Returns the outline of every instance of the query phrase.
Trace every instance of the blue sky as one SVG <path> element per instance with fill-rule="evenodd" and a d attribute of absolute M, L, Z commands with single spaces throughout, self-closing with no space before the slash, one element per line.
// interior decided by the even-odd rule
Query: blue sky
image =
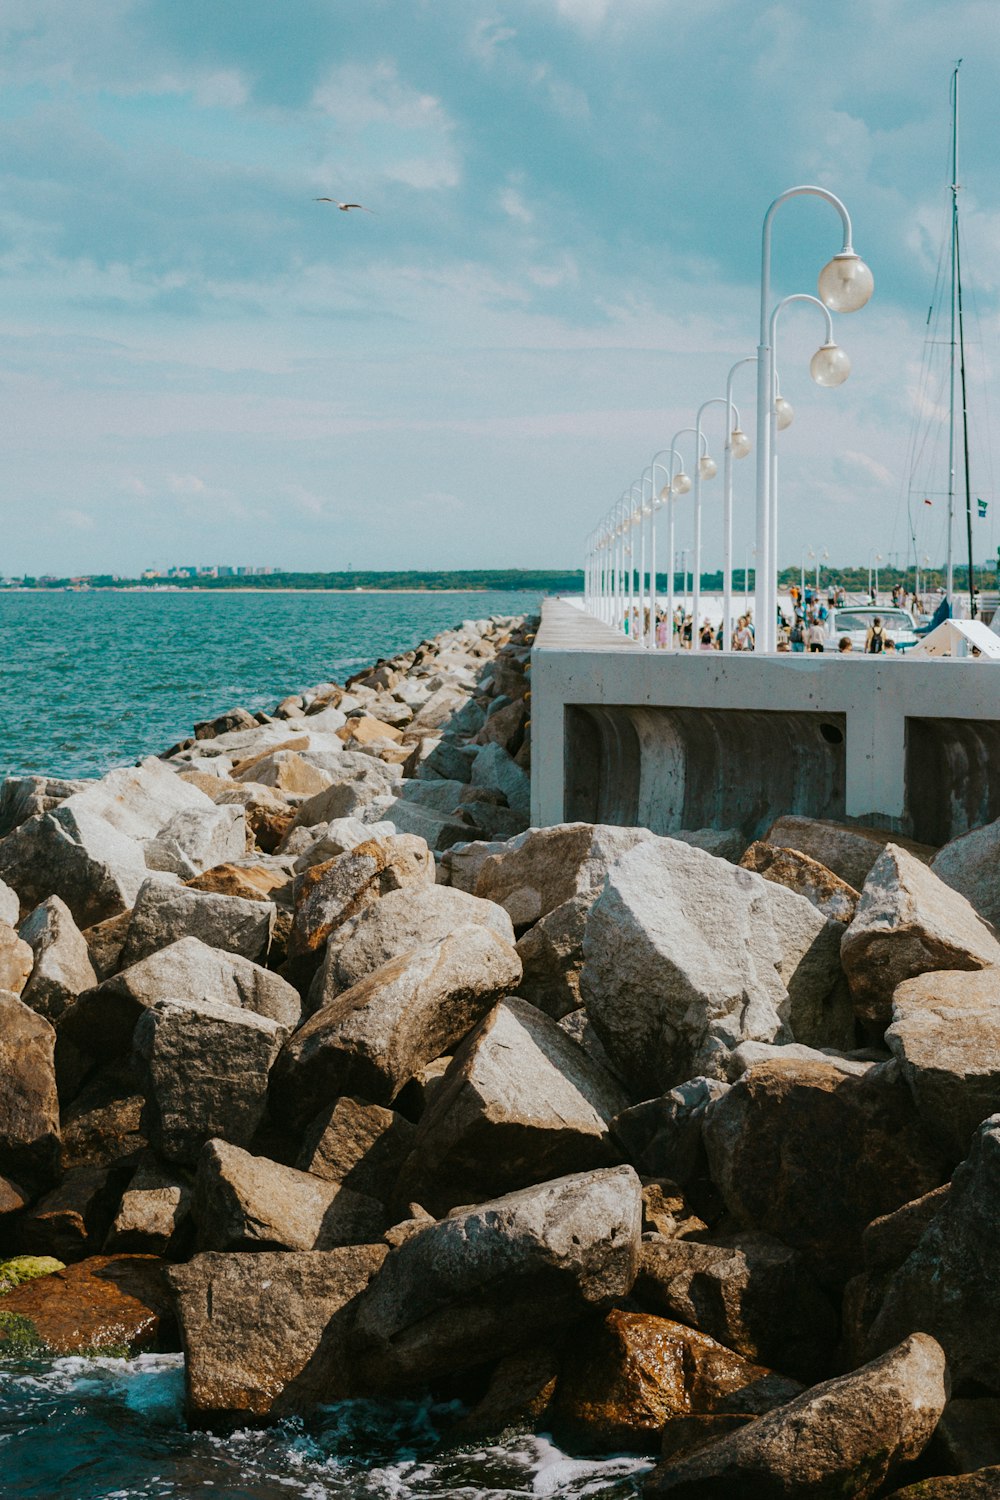
<path fill-rule="evenodd" d="M 787 313 L 781 339 L 782 386 L 798 415 L 781 440 L 781 562 L 797 562 L 803 548 L 827 549 L 834 564 L 905 551 L 908 479 L 935 503 L 919 507 L 919 551 L 943 557 L 944 433 L 928 419 L 940 403 L 943 368 L 920 380 L 927 318 L 947 219 L 949 68 L 962 55 L 964 222 L 975 493 L 991 500 L 988 522 L 976 524 L 976 560 L 995 552 L 989 387 L 998 335 L 1000 23 L 993 0 L 851 0 L 754 6 L 719 0 L 43 0 L 3 0 L 0 24 L 0 573 L 134 570 L 170 562 L 274 564 L 289 567 L 573 566 L 596 519 L 756 343 L 760 218 L 786 186 L 816 181 L 844 197 L 877 288 L 869 307 L 836 326 L 854 369 L 845 387 L 821 392 L 807 377 L 822 322 L 812 308 Z M 814 291 L 817 270 L 840 246 L 835 215 L 802 199 L 783 210 L 775 231 L 775 292 Z M 737 554 L 752 536 L 752 459 L 737 470 Z M 718 485 L 706 488 L 706 567 L 719 564 Z M 311 200 L 322 193 L 367 203 L 373 214 L 344 214 Z M 752 424 L 751 382 L 736 394 Z M 678 546 L 691 519 L 679 511 Z"/>

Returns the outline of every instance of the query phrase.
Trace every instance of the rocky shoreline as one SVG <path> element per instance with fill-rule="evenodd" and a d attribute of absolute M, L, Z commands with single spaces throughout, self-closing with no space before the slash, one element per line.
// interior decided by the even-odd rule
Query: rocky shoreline
<path fill-rule="evenodd" d="M 1000 938 L 1000 823 L 932 851 L 876 830 L 784 816 L 767 829 L 678 833 L 573 824 L 530 830 L 530 620 L 495 619 L 467 623 L 350 679 L 283 700 L 270 715 L 233 709 L 156 758 L 90 782 L 11 777 L 0 795 L 0 1356 L 184 1349 L 189 1423 L 220 1428 L 271 1422 L 338 1399 L 436 1393 L 462 1401 L 447 1441 L 480 1442 L 515 1426 L 551 1433 L 575 1451 L 649 1454 L 648 1493 L 667 1496 L 975 1496 L 1000 1494 Z"/>

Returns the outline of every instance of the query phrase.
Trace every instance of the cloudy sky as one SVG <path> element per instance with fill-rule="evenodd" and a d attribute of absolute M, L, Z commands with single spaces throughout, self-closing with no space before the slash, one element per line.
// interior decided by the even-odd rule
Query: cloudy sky
<path fill-rule="evenodd" d="M 926 339 L 948 337 L 940 300 L 927 324 L 948 216 L 949 69 L 962 55 L 963 189 L 974 492 L 991 503 L 975 533 L 977 561 L 996 551 L 987 389 L 1000 328 L 999 28 L 995 0 L 801 0 L 756 6 L 722 0 L 2 0 L 0 14 L 0 573 L 134 570 L 154 564 L 228 562 L 323 568 L 577 565 L 585 532 L 756 342 L 760 220 L 771 198 L 794 183 L 822 183 L 846 199 L 877 290 L 867 309 L 837 324 L 854 369 L 844 388 L 821 392 L 807 376 L 823 320 L 808 306 L 783 314 L 780 377 L 797 419 L 781 440 L 781 562 L 824 547 L 835 564 L 907 550 L 906 494 L 916 497 L 919 551 L 944 556 L 943 348 L 922 372 Z M 837 216 L 813 200 L 786 206 L 776 224 L 775 293 L 814 291 L 817 270 L 840 246 Z M 753 459 L 738 469 L 739 550 L 751 534 Z M 718 565 L 718 484 L 707 490 L 706 566 Z M 311 200 L 320 194 L 366 203 L 374 212 L 346 214 Z M 753 390 L 745 371 L 736 398 L 753 424 Z"/>

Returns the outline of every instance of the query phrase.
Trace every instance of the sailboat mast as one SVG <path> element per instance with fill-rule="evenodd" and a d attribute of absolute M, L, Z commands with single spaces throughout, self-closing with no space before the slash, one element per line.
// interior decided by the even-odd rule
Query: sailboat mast
<path fill-rule="evenodd" d="M 958 135 L 959 69 L 961 65 L 960 59 L 952 75 L 952 144 L 951 183 L 952 205 L 951 232 L 950 366 L 947 540 L 946 567 L 946 592 L 949 602 L 954 598 L 954 566 L 953 543 L 955 487 L 955 406 L 956 354 L 958 225 Z"/>

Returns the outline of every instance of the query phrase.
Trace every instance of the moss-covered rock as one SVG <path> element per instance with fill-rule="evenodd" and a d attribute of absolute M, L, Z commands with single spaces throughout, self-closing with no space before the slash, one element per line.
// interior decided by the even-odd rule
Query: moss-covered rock
<path fill-rule="evenodd" d="M 64 1269 L 64 1263 L 52 1256 L 36 1256 L 24 1255 L 0 1261 L 0 1297 L 23 1283 L 52 1273 Z"/>

